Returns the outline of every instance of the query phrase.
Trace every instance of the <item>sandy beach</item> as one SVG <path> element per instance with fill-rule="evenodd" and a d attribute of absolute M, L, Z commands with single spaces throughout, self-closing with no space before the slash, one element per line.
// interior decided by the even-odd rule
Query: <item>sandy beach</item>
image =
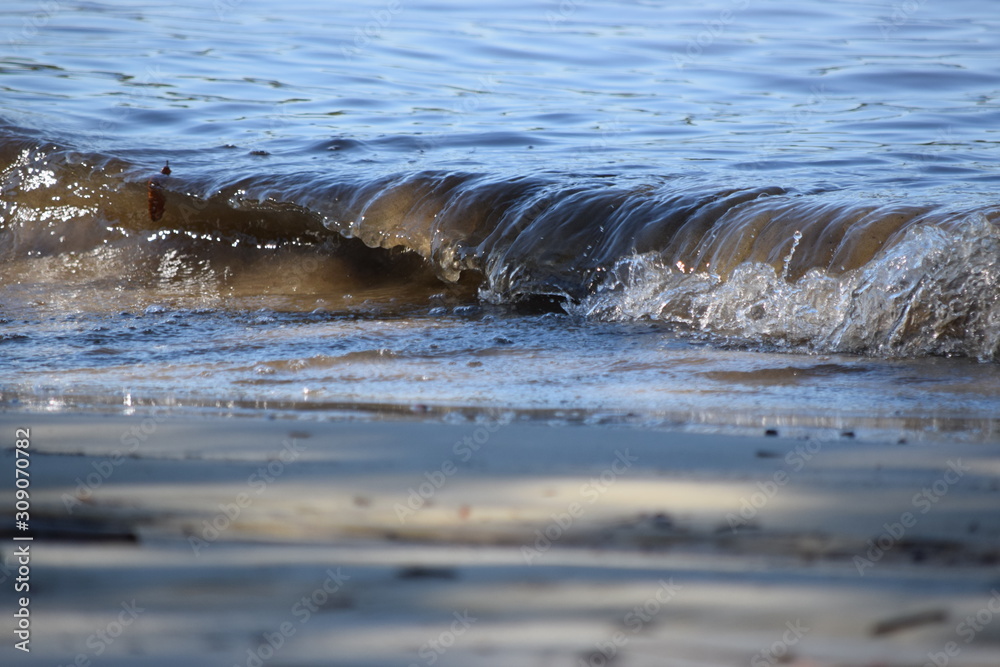
<path fill-rule="evenodd" d="M 606 665 L 993 666 L 1000 661 L 1000 468 L 997 445 L 863 442 L 847 433 L 829 440 L 704 435 L 652 430 L 508 423 L 491 420 L 454 424 L 396 421 L 323 422 L 256 418 L 182 417 L 156 413 L 116 416 L 10 413 L 0 415 L 4 467 L 15 474 L 15 429 L 30 429 L 30 529 L 4 531 L 4 587 L 11 591 L 18 573 L 16 550 L 29 543 L 30 653 L 15 649 L 17 620 L 6 604 L 2 663 L 13 665 Z"/>

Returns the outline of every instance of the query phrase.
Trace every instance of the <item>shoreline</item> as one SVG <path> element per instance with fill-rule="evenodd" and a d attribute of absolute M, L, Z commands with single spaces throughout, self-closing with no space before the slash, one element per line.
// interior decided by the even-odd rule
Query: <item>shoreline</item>
<path fill-rule="evenodd" d="M 499 419 L 524 426 L 626 429 L 728 437 L 768 437 L 828 440 L 848 438 L 863 442 L 887 444 L 948 444 L 955 442 L 989 444 L 1000 440 L 1000 421 L 981 414 L 906 415 L 890 416 L 849 412 L 822 415 L 800 410 L 756 410 L 719 420 L 718 410 L 628 411 L 613 409 L 496 406 L 402 402 L 392 403 L 311 400 L 195 399 L 177 402 L 175 398 L 137 398 L 128 393 L 123 401 L 108 401 L 106 397 L 66 394 L 38 400 L 8 392 L 8 398 L 0 403 L 0 414 L 49 415 L 71 415 L 116 418 L 144 418 L 149 415 L 161 415 L 180 420 L 221 419 L 312 422 L 392 422 L 464 425 Z"/>
<path fill-rule="evenodd" d="M 78 657 L 107 664 L 472 665 L 515 664 L 714 665 L 761 664 L 832 665 L 922 665 L 940 652 L 953 665 L 994 665 L 1000 658 L 1000 600 L 997 564 L 1000 560 L 1000 442 L 902 445 L 847 438 L 821 440 L 534 424 L 361 421 L 324 422 L 157 415 L 123 416 L 2 412 L 0 434 L 31 428 L 32 593 L 35 635 L 30 655 L 0 646 L 0 656 L 16 656 L 20 664 L 70 664 Z M 966 644 L 966 617 L 991 616 Z M 4 437 L 2 458 L 10 471 L 15 465 L 11 438 Z M 14 548 L 8 529 L 0 547 L 8 568 Z M 119 617 L 131 601 L 141 610 L 126 627 Z M 105 627 L 121 633 L 107 643 L 94 634 Z"/>

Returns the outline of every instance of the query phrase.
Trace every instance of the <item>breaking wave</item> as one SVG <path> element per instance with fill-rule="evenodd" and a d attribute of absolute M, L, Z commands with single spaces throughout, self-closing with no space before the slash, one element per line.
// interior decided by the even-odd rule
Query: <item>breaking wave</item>
<path fill-rule="evenodd" d="M 128 160 L 70 150 L 6 130 L 0 134 L 0 236 L 0 276 L 5 282 L 43 279 L 40 266 L 63 281 L 100 279 L 110 291 L 141 284 L 172 285 L 174 289 L 207 290 L 239 273 L 268 275 L 243 289 L 302 288 L 304 275 L 329 292 L 373 281 L 405 294 L 415 280 L 468 287 L 483 300 L 501 304 L 548 303 L 586 317 L 607 320 L 659 320 L 701 334 L 775 348 L 888 356 L 957 355 L 1000 361 L 1000 207 L 978 204 L 960 208 L 936 202 L 887 201 L 822 187 L 809 192 L 778 187 L 721 188 L 681 176 L 642 181 L 553 173 L 516 177 L 450 172 L 416 172 L 369 178 L 349 174 L 190 169 L 171 155 L 172 173 L 149 185 L 159 168 L 149 160 Z M 153 194 L 163 197 L 160 217 L 149 215 Z"/>

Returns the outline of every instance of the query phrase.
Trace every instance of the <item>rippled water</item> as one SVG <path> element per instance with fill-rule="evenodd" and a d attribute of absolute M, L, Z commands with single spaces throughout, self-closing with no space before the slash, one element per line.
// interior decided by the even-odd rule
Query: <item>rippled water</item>
<path fill-rule="evenodd" d="M 501 409 L 549 419 L 704 425 L 710 428 L 864 430 L 895 436 L 995 437 L 1000 404 L 1000 207 L 995 196 L 1000 177 L 1000 15 L 988 0 L 943 3 L 705 2 L 547 2 L 484 7 L 468 3 L 385 1 L 336 6 L 307 0 L 156 3 L 14 2 L 0 7 L 0 318 L 0 388 L 5 403 L 57 409 L 163 404 L 344 414 L 373 409 L 462 413 Z"/>

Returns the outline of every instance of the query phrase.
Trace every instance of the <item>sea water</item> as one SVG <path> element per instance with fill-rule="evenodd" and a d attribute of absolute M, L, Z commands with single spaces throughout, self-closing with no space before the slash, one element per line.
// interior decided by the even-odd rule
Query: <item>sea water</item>
<path fill-rule="evenodd" d="M 7 0 L 0 9 L 0 399 L 8 409 L 119 411 L 160 408 L 324 418 L 417 415 L 456 420 L 496 416 L 564 422 L 623 423 L 714 430 L 907 438 L 995 439 L 1000 428 L 1000 12 L 991 0 L 868 2 L 733 0 L 700 3 L 583 0 L 501 3 L 399 0 L 335 3 L 314 0 L 118 1 Z"/>

